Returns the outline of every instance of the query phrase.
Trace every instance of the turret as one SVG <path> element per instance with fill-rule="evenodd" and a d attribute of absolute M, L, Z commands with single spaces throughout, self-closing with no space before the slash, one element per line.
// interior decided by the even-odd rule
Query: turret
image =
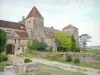
<path fill-rule="evenodd" d="M 73 35 L 76 41 L 76 46 L 79 47 L 79 37 L 78 28 L 74 27 L 73 25 L 69 24 L 69 25 L 63 28 L 63 31 L 67 33 L 68 36 L 72 36 Z"/>

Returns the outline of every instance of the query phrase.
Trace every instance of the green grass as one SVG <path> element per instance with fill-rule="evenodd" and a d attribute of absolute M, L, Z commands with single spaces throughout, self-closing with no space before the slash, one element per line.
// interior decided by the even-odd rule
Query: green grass
<path fill-rule="evenodd" d="M 8 56 L 9 60 L 7 61 L 0 62 L 0 72 L 3 72 L 4 71 L 4 67 L 7 66 L 13 65 L 12 64 L 11 60 Z"/>
<path fill-rule="evenodd" d="M 75 64 L 76 66 L 80 66 L 93 68 L 96 69 L 100 69 L 100 64 L 93 64 L 85 63 L 81 63 L 79 64 Z"/>
<path fill-rule="evenodd" d="M 100 50 L 82 50 L 81 53 L 88 53 L 93 54 L 100 55 Z"/>
<path fill-rule="evenodd" d="M 4 67 L 7 66 L 11 65 L 11 62 L 9 61 L 2 61 L 4 62 L 0 62 L 0 72 L 3 72 L 4 71 Z"/>
<path fill-rule="evenodd" d="M 78 72 L 67 71 L 53 66 L 43 65 L 45 64 L 40 64 L 39 66 L 39 70 L 36 71 L 36 75 L 86 75 L 86 74 Z"/>
<path fill-rule="evenodd" d="M 70 64 L 78 66 L 87 67 L 96 69 L 100 69 L 100 64 L 94 64 L 86 63 L 82 63 L 82 62 L 78 64 L 74 64 L 72 60 L 72 62 L 67 62 L 64 60 L 57 60 L 55 61 L 60 62 Z"/>
<path fill-rule="evenodd" d="M 35 52 L 31 51 L 32 52 L 25 51 L 24 54 L 24 56 L 29 57 L 37 57 L 37 55 L 38 57 L 37 52 L 33 51 Z"/>

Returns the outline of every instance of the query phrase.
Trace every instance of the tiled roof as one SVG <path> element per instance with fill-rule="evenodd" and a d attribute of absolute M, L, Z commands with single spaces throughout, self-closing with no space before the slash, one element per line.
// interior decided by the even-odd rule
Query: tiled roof
<path fill-rule="evenodd" d="M 53 39 L 54 37 L 54 32 L 59 31 L 59 30 L 53 28 L 45 27 L 44 28 L 44 33 L 46 37 L 46 38 Z"/>
<path fill-rule="evenodd" d="M 74 25 L 69 24 L 69 25 L 63 28 L 63 29 L 74 28 L 79 29 L 73 26 Z"/>
<path fill-rule="evenodd" d="M 31 10 L 26 18 L 26 19 L 32 17 L 32 16 L 37 17 L 44 18 L 42 16 L 36 7 L 34 6 Z"/>
<path fill-rule="evenodd" d="M 17 34 L 22 38 L 28 38 L 28 34 L 25 32 L 16 31 Z"/>
<path fill-rule="evenodd" d="M 0 27 L 9 28 L 10 28 L 16 29 L 25 30 L 25 25 L 15 22 L 6 21 L 2 20 L 0 20 Z"/>

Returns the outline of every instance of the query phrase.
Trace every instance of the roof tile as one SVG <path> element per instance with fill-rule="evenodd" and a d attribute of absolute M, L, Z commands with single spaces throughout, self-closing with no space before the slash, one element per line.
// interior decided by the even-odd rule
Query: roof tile
<path fill-rule="evenodd" d="M 36 7 L 34 6 L 31 10 L 26 18 L 26 19 L 32 17 L 32 16 L 37 17 L 44 18 L 42 16 Z"/>
<path fill-rule="evenodd" d="M 28 39 L 28 34 L 25 32 L 16 31 L 16 33 L 21 37 L 25 37 L 23 38 L 27 37 Z"/>
<path fill-rule="evenodd" d="M 69 25 L 63 28 L 63 29 L 74 28 L 79 29 L 73 26 L 74 25 L 69 24 Z"/>
<path fill-rule="evenodd" d="M 0 27 L 9 28 L 10 28 L 16 29 L 25 30 L 25 25 L 15 22 L 6 21 L 2 20 L 0 20 Z"/>

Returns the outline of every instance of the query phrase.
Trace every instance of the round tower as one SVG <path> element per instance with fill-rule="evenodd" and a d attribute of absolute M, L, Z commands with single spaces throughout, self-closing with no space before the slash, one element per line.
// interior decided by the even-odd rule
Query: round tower
<path fill-rule="evenodd" d="M 69 24 L 69 25 L 63 28 L 63 31 L 67 33 L 67 35 L 71 37 L 73 35 L 76 41 L 76 46 L 79 47 L 79 35 L 78 28 L 74 27 L 73 25 Z"/>

